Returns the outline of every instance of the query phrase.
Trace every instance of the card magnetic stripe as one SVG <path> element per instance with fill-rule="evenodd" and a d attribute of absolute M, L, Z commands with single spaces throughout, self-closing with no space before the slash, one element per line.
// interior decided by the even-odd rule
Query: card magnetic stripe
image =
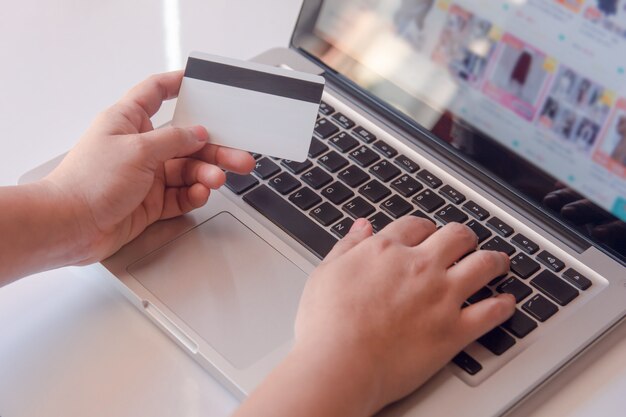
<path fill-rule="evenodd" d="M 323 91 L 323 85 L 318 83 L 278 75 L 225 64 L 211 61 L 207 61 L 190 57 L 188 60 L 184 75 L 186 77 L 259 92 L 307 102 L 319 104 Z"/>

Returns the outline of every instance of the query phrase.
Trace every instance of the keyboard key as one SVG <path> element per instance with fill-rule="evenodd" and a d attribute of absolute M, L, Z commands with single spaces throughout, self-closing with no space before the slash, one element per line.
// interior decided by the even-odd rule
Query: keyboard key
<path fill-rule="evenodd" d="M 450 204 L 438 210 L 434 214 L 436 219 L 440 220 L 444 224 L 452 222 L 463 223 L 468 220 L 468 216 L 452 204 Z"/>
<path fill-rule="evenodd" d="M 458 204 L 462 203 L 466 199 L 464 195 L 449 185 L 444 185 L 438 192 L 453 203 Z"/>
<path fill-rule="evenodd" d="M 442 181 L 437 177 L 428 171 L 424 169 L 417 174 L 417 177 L 425 182 L 426 184 L 435 189 L 442 185 Z"/>
<path fill-rule="evenodd" d="M 549 271 L 544 270 L 529 282 L 534 286 L 551 299 L 562 306 L 566 305 L 578 296 L 579 292 L 573 287 L 565 282 Z"/>
<path fill-rule="evenodd" d="M 392 147 L 385 142 L 381 140 L 376 141 L 372 146 L 379 152 L 385 156 L 389 158 L 392 158 L 398 154 L 397 150 Z"/>
<path fill-rule="evenodd" d="M 486 210 L 471 200 L 463 205 L 463 209 L 477 219 L 481 221 L 487 219 L 491 214 Z"/>
<path fill-rule="evenodd" d="M 593 284 L 590 280 L 572 268 L 567 269 L 562 275 L 565 280 L 576 287 L 581 290 L 587 290 Z"/>
<path fill-rule="evenodd" d="M 558 307 L 551 302 L 540 294 L 537 294 L 534 296 L 522 306 L 522 309 L 541 322 L 543 322 L 549 318 L 553 315 L 558 312 Z"/>
<path fill-rule="evenodd" d="M 339 112 L 336 112 L 332 117 L 340 126 L 346 129 L 351 129 L 355 124 L 353 121 L 343 114 Z"/>
<path fill-rule="evenodd" d="M 361 197 L 357 197 L 347 203 L 343 205 L 343 210 L 350 214 L 354 218 L 367 217 L 375 211 L 374 207 Z"/>
<path fill-rule="evenodd" d="M 435 221 L 427 215 L 420 210 L 419 209 L 410 214 L 413 216 L 423 218 L 432 222 L 433 223 L 435 223 Z"/>
<path fill-rule="evenodd" d="M 405 170 L 410 173 L 414 173 L 418 171 L 420 167 L 419 166 L 418 164 L 404 155 L 400 154 L 394 160 L 396 164 Z"/>
<path fill-rule="evenodd" d="M 544 250 L 537 255 L 537 259 L 542 263 L 552 270 L 558 272 L 562 270 L 566 265 L 559 259 L 555 257 L 555 256 Z"/>
<path fill-rule="evenodd" d="M 489 250 L 503 252 L 510 256 L 515 252 L 515 248 L 509 244 L 503 239 L 497 236 L 496 236 L 481 246 L 481 249 L 485 250 Z"/>
<path fill-rule="evenodd" d="M 303 188 L 290 195 L 289 200 L 301 209 L 303 210 L 307 210 L 314 206 L 322 201 L 321 197 L 309 188 L 304 186 Z"/>
<path fill-rule="evenodd" d="M 392 219 L 387 216 L 383 213 L 379 212 L 372 216 L 369 220 L 375 232 L 379 232 L 381 230 L 390 223 L 392 222 Z"/>
<path fill-rule="evenodd" d="M 356 187 L 360 185 L 369 179 L 369 175 L 359 168 L 353 165 L 351 165 L 337 174 L 338 179 L 342 181 L 351 187 Z"/>
<path fill-rule="evenodd" d="M 354 192 L 339 182 L 335 182 L 327 186 L 322 189 L 321 194 L 328 199 L 333 203 L 337 205 L 342 203 L 354 195 Z"/>
<path fill-rule="evenodd" d="M 370 167 L 369 172 L 381 181 L 386 182 L 390 180 L 400 174 L 400 170 L 394 165 L 390 161 L 382 160 Z"/>
<path fill-rule="evenodd" d="M 512 243 L 520 248 L 525 252 L 529 254 L 533 254 L 539 250 L 539 246 L 535 243 L 523 235 L 518 233 L 511 239 Z"/>
<path fill-rule="evenodd" d="M 529 257 L 523 253 L 519 253 L 510 260 L 510 270 L 519 276 L 524 279 L 528 278 L 540 269 L 540 265 Z"/>
<path fill-rule="evenodd" d="M 282 165 L 293 174 L 299 174 L 312 166 L 312 162 L 307 159 L 303 162 L 297 162 L 289 160 L 282 160 L 281 165 Z"/>
<path fill-rule="evenodd" d="M 242 175 L 231 172 L 227 172 L 225 185 L 229 189 L 234 193 L 238 195 L 242 193 L 259 184 L 259 182 L 256 178 L 251 175 Z"/>
<path fill-rule="evenodd" d="M 479 362 L 463 351 L 453 357 L 452 362 L 470 375 L 474 375 L 483 369 Z"/>
<path fill-rule="evenodd" d="M 319 164 L 331 172 L 335 172 L 348 165 L 350 163 L 338 153 L 336 151 L 332 151 L 322 156 L 318 160 Z"/>
<path fill-rule="evenodd" d="M 515 336 L 519 338 L 522 338 L 529 334 L 532 331 L 537 328 L 537 323 L 526 315 L 520 311 L 516 309 L 512 317 L 510 318 L 502 324 L 503 327 Z"/>
<path fill-rule="evenodd" d="M 413 206 L 401 197 L 397 195 L 394 195 L 384 202 L 382 203 L 380 207 L 396 219 L 410 212 L 413 208 Z"/>
<path fill-rule="evenodd" d="M 391 187 L 403 196 L 406 197 L 410 197 L 414 194 L 422 189 L 423 185 L 418 181 L 413 178 L 408 174 L 404 174 L 399 177 L 391 182 Z"/>
<path fill-rule="evenodd" d="M 322 154 L 328 150 L 328 146 L 317 139 L 313 138 L 310 145 L 308 152 L 308 156 L 311 158 L 314 158 Z"/>
<path fill-rule="evenodd" d="M 476 220 L 471 220 L 471 221 L 466 224 L 466 225 L 472 229 L 477 236 L 478 238 L 478 243 L 482 243 L 485 239 L 489 238 L 492 234 L 489 230 Z"/>
<path fill-rule="evenodd" d="M 349 231 L 354 222 L 354 220 L 348 217 L 346 217 L 334 225 L 332 226 L 331 231 L 340 238 L 343 238 Z"/>
<path fill-rule="evenodd" d="M 496 290 L 501 293 L 506 293 L 514 295 L 517 303 L 518 303 L 527 297 L 532 293 L 532 289 L 527 285 L 518 279 L 514 277 L 510 277 L 497 287 Z"/>
<path fill-rule="evenodd" d="M 430 190 L 426 190 L 413 198 L 413 202 L 421 208 L 427 212 L 430 213 L 444 204 L 444 200 L 434 192 Z"/>
<path fill-rule="evenodd" d="M 257 153 L 252 153 L 253 158 L 256 160 L 262 157 L 264 155 Z"/>
<path fill-rule="evenodd" d="M 309 171 L 303 174 L 301 177 L 302 180 L 309 185 L 314 189 L 318 189 L 331 182 L 333 177 L 318 167 L 314 167 Z"/>
<path fill-rule="evenodd" d="M 280 167 L 270 159 L 266 157 L 256 161 L 255 167 L 253 171 L 259 178 L 263 179 L 267 179 L 279 172 L 280 172 Z"/>
<path fill-rule="evenodd" d="M 329 143 L 334 147 L 342 152 L 346 152 L 354 148 L 360 144 L 356 139 L 346 132 L 341 132 L 337 135 L 336 135 L 329 139 Z"/>
<path fill-rule="evenodd" d="M 377 180 L 371 180 L 371 181 L 359 188 L 359 193 L 363 195 L 372 202 L 376 203 L 380 201 L 387 196 L 391 194 L 391 191 Z"/>
<path fill-rule="evenodd" d="M 324 258 L 336 243 L 337 239 L 320 227 L 312 220 L 265 185 L 261 185 L 244 195 L 243 199 L 254 208 L 267 218 L 316 255 L 320 259 Z"/>
<path fill-rule="evenodd" d="M 319 113 L 323 114 L 323 115 L 327 116 L 335 112 L 335 109 L 324 101 L 321 101 L 319 108 Z"/>
<path fill-rule="evenodd" d="M 496 355 L 501 355 L 515 344 L 515 339 L 500 328 L 498 326 L 478 339 L 479 343 Z"/>
<path fill-rule="evenodd" d="M 269 180 L 268 184 L 277 191 L 281 194 L 285 195 L 291 192 L 300 187 L 301 183 L 296 179 L 289 174 L 284 172 Z"/>
<path fill-rule="evenodd" d="M 314 132 L 321 138 L 326 139 L 335 134 L 339 131 L 339 128 L 327 119 L 322 118 L 317 121 L 314 128 Z"/>
<path fill-rule="evenodd" d="M 342 213 L 336 208 L 328 202 L 324 202 L 319 206 L 314 209 L 310 212 L 311 216 L 323 225 L 327 226 L 333 223 L 343 217 Z"/>
<path fill-rule="evenodd" d="M 491 228 L 495 231 L 500 235 L 504 237 L 511 236 L 514 232 L 513 228 L 512 228 L 497 217 L 493 217 L 487 221 L 487 226 Z"/>
<path fill-rule="evenodd" d="M 473 304 L 477 303 L 485 299 L 490 298 L 493 294 L 491 290 L 487 287 L 483 287 L 467 299 L 467 303 Z"/>
<path fill-rule="evenodd" d="M 361 146 L 355 150 L 351 151 L 349 155 L 352 160 L 362 167 L 366 167 L 370 165 L 376 161 L 381 158 L 377 154 L 367 147 L 365 146 Z"/>
<path fill-rule="evenodd" d="M 362 127 L 358 126 L 353 129 L 353 130 L 362 141 L 368 144 L 372 143 L 377 140 L 376 136 Z"/>

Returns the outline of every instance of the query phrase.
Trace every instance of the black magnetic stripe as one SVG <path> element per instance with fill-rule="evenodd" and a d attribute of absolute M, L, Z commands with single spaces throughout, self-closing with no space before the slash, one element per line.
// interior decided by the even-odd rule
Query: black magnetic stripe
<path fill-rule="evenodd" d="M 184 75 L 186 77 L 260 92 L 313 103 L 320 103 L 323 90 L 323 84 L 277 75 L 220 63 L 189 57 Z"/>

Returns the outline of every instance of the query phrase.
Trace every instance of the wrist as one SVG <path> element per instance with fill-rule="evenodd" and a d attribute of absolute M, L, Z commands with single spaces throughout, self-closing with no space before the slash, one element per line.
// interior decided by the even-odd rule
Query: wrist
<path fill-rule="evenodd" d="M 328 346 L 320 343 L 313 345 L 296 345 L 285 361 L 305 375 L 311 385 L 307 388 L 319 393 L 320 402 L 328 400 L 328 413 L 323 415 L 352 416 L 369 416 L 381 409 L 385 404 L 382 398 L 382 389 L 381 382 L 377 377 L 376 364 L 372 357 L 359 354 L 359 349 L 346 349 L 340 346 Z"/>
<path fill-rule="evenodd" d="M 0 235 L 7 238 L 0 240 L 0 286 L 27 275 L 49 269 L 83 262 L 87 258 L 88 250 L 78 217 L 76 207 L 46 181 L 42 180 L 38 182 L 19 186 L 0 187 Z"/>
<path fill-rule="evenodd" d="M 306 417 L 363 417 L 372 415 L 385 405 L 379 401 L 379 382 L 373 378 L 372 367 L 357 360 L 353 356 L 339 357 L 336 352 L 324 349 L 324 346 L 318 345 L 309 347 L 296 346 L 281 363 L 250 396 L 235 413 L 234 417 L 289 417 L 293 416 Z"/>
<path fill-rule="evenodd" d="M 81 201 L 51 180 L 45 178 L 37 182 L 25 185 L 36 200 L 40 202 L 39 206 L 44 210 L 44 215 L 51 223 L 52 243 L 51 248 L 57 255 L 57 266 L 79 265 L 89 263 L 92 257 L 92 232 L 89 227 L 89 212 Z"/>

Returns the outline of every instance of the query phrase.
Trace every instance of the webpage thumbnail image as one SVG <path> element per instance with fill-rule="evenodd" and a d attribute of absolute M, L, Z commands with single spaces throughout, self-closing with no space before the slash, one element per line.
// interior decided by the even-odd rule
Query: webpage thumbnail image
<path fill-rule="evenodd" d="M 393 20 L 396 31 L 399 36 L 404 39 L 418 52 L 423 50 L 430 34 L 426 27 L 426 21 L 434 6 L 436 0 L 402 0 L 398 10 L 394 13 Z"/>
<path fill-rule="evenodd" d="M 579 12 L 581 8 L 584 3 L 585 0 L 555 0 L 559 3 L 569 9 L 575 12 Z"/>
<path fill-rule="evenodd" d="M 494 57 L 494 64 L 490 66 L 489 73 L 483 88 L 485 94 L 528 121 L 532 121 L 538 109 L 540 99 L 546 89 L 551 76 L 555 68 L 555 63 L 540 50 L 507 33 L 502 38 Z"/>
<path fill-rule="evenodd" d="M 437 63 L 448 68 L 449 72 L 457 79 L 476 86 L 482 81 L 487 65 L 495 49 L 496 41 L 491 34 L 495 29 L 491 23 L 454 4 L 449 8 L 445 23 L 432 55 L 432 60 Z"/>
<path fill-rule="evenodd" d="M 549 94 L 541 109 L 540 114 L 537 120 L 537 125 L 551 132 L 562 141 L 569 143 L 580 151 L 588 154 L 593 147 L 600 132 L 606 121 L 614 101 L 614 93 L 587 78 L 580 75 L 572 69 L 561 65 Z"/>
<path fill-rule="evenodd" d="M 610 171 L 615 173 L 621 177 L 626 179 L 626 99 L 620 99 L 615 107 L 601 141 L 594 154 L 594 160 L 598 163 L 604 166 Z"/>
<path fill-rule="evenodd" d="M 622 0 L 592 0 L 587 2 L 588 4 L 583 14 L 586 19 L 602 27 L 608 31 L 622 38 L 626 38 L 626 1 Z"/>

